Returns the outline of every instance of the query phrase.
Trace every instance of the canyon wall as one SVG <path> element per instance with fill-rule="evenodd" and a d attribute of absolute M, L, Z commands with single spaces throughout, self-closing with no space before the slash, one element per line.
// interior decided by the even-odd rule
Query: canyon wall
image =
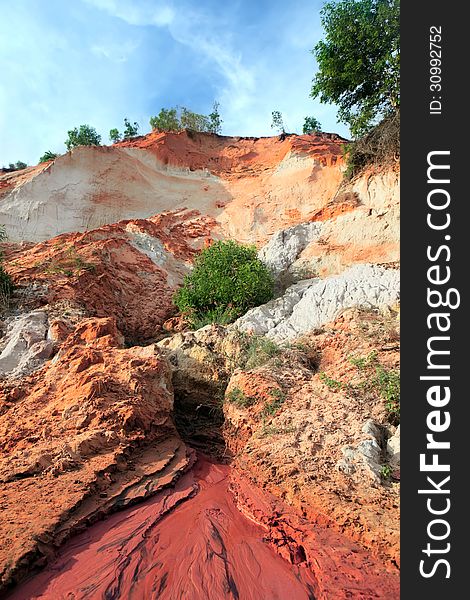
<path fill-rule="evenodd" d="M 79 148 L 46 164 L 0 175 L 0 219 L 9 238 L 2 246 L 4 263 L 16 286 L 13 298 L 2 303 L 0 323 L 0 462 L 1 500 L 0 533 L 7 542 L 0 553 L 0 570 L 3 587 L 22 580 L 31 568 L 40 568 L 60 552 L 61 543 L 103 516 L 152 496 L 171 508 L 198 493 L 191 475 L 198 447 L 233 463 L 230 490 L 242 513 L 263 528 L 276 551 L 293 564 L 311 570 L 316 598 L 330 598 L 336 581 L 327 570 L 355 554 L 354 575 L 337 580 L 337 597 L 365 598 L 380 580 L 388 582 L 376 597 L 396 597 L 398 552 L 399 432 L 379 394 L 360 387 L 350 359 L 375 356 L 373 366 L 391 372 L 398 367 L 399 239 L 399 171 L 396 166 L 367 170 L 350 182 L 343 181 L 342 139 L 332 134 L 262 138 L 239 138 L 184 132 L 176 134 L 152 134 L 108 147 Z M 218 238 L 254 244 L 276 280 L 276 299 L 252 310 L 227 328 L 213 325 L 192 333 L 178 315 L 171 299 L 199 251 Z M 316 526 L 334 530 L 336 547 L 321 551 L 308 533 Z M 264 364 L 249 364 L 245 357 L 247 341 L 272 349 Z M 272 498 L 281 498 L 293 512 L 281 535 Z M 391 478 L 383 478 L 382 466 L 393 466 Z M 275 494 L 265 505 L 261 494 Z M 320 532 L 318 539 L 334 539 Z"/>

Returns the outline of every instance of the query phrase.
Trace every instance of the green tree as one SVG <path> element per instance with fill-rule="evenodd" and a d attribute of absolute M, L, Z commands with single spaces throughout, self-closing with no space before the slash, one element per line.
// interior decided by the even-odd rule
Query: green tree
<path fill-rule="evenodd" d="M 312 116 L 307 116 L 304 121 L 303 128 L 303 134 L 309 134 L 320 133 L 322 130 L 320 122 L 314 117 Z"/>
<path fill-rule="evenodd" d="M 139 126 L 137 122 L 134 122 L 132 125 L 130 122 L 127 118 L 124 118 L 124 125 L 125 125 L 123 137 L 124 140 L 127 140 L 137 136 L 138 132 Z"/>
<path fill-rule="evenodd" d="M 15 163 L 9 163 L 9 167 L 8 168 L 13 171 L 25 169 L 28 165 L 22 161 L 19 160 Z"/>
<path fill-rule="evenodd" d="M 222 121 L 219 110 L 220 106 L 219 102 L 214 101 L 212 111 L 208 116 L 209 120 L 209 132 L 217 134 L 221 134 L 222 125 Z"/>
<path fill-rule="evenodd" d="M 176 293 L 174 299 L 175 304 L 183 314 L 187 315 L 192 323 L 222 320 L 226 322 L 236 319 L 249 309 L 270 300 L 273 296 L 274 280 L 265 265 L 259 260 L 255 246 L 245 246 L 232 241 L 218 241 L 208 248 L 204 249 L 196 258 L 193 271 L 185 279 L 183 285 Z"/>
<path fill-rule="evenodd" d="M 208 115 L 197 113 L 185 107 L 177 107 L 169 109 L 162 108 L 159 114 L 150 118 L 150 124 L 153 130 L 165 132 L 180 131 L 185 129 L 200 132 L 220 133 L 222 122 L 219 111 L 220 106 L 218 102 L 214 102 L 212 112 Z"/>
<path fill-rule="evenodd" d="M 40 157 L 39 162 L 42 163 L 47 162 L 53 160 L 58 157 L 58 154 L 48 150 Z"/>
<path fill-rule="evenodd" d="M 282 134 L 286 133 L 285 132 L 285 129 L 283 121 L 282 113 L 279 111 L 273 111 L 272 114 L 272 119 L 271 128 L 276 129 Z"/>
<path fill-rule="evenodd" d="M 116 143 L 120 141 L 121 139 L 121 135 L 118 129 L 116 128 L 114 128 L 109 131 L 109 139 L 114 143 Z"/>
<path fill-rule="evenodd" d="M 96 132 L 95 128 L 85 124 L 68 131 L 68 137 L 65 143 L 68 151 L 79 146 L 99 146 L 101 143 L 101 136 Z"/>
<path fill-rule="evenodd" d="M 166 132 L 178 131 L 182 129 L 178 116 L 176 108 L 166 109 L 162 108 L 158 115 L 150 118 L 150 125 L 153 130 L 157 131 Z"/>
<path fill-rule="evenodd" d="M 196 131 L 201 132 L 208 132 L 210 129 L 210 122 L 209 117 L 202 114 L 196 113 L 182 106 L 181 111 L 180 121 L 182 129 L 187 129 Z"/>
<path fill-rule="evenodd" d="M 315 98 L 319 97 L 321 102 L 334 103 L 339 107 L 338 116 L 339 120 L 349 125 L 352 133 L 356 137 L 361 136 L 380 120 L 398 111 L 400 104 L 399 74 L 400 58 L 399 0 L 340 0 L 336 2 L 327 2 L 321 12 L 321 20 L 325 33 L 325 39 L 319 42 L 313 50 L 319 69 L 313 81 L 311 96 Z"/>

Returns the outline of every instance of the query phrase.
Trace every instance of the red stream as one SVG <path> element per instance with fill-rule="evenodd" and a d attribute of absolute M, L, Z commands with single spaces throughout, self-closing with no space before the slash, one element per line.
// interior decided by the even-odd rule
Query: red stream
<path fill-rule="evenodd" d="M 247 600 L 314 600 L 315 579 L 312 572 L 304 565 L 294 566 L 282 558 L 262 539 L 267 531 L 240 513 L 228 488 L 230 467 L 200 459 L 192 470 L 181 478 L 176 486 L 139 505 L 115 514 L 73 538 L 64 546 L 59 557 L 40 573 L 13 591 L 11 600 L 43 599 L 48 600 L 111 599 L 206 600 L 232 599 Z"/>

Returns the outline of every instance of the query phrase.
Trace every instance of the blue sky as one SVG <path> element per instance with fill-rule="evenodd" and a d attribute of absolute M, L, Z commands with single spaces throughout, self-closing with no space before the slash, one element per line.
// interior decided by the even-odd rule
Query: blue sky
<path fill-rule="evenodd" d="M 316 0 L 156 0 L 0 0 L 0 165 L 21 160 L 34 165 L 45 150 L 63 153 L 68 130 L 85 122 L 94 126 L 107 144 L 109 128 L 121 129 L 124 117 L 139 123 L 141 134 L 149 131 L 148 119 L 163 107 L 183 105 L 197 112 L 209 113 L 214 99 L 220 101 L 224 135 L 272 135 L 271 112 L 278 109 L 283 113 L 286 130 L 300 132 L 305 115 L 316 115 L 325 130 L 348 136 L 347 127 L 336 122 L 336 108 L 308 98 L 316 64 L 310 50 L 322 36 L 319 14 L 323 1 Z"/>

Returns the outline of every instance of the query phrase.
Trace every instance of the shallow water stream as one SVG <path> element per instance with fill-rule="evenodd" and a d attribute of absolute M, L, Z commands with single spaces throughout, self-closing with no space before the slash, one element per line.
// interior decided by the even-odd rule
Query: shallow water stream
<path fill-rule="evenodd" d="M 111 599 L 208 600 L 236 599 L 243 600 L 301 600 L 314 598 L 314 576 L 307 567 L 293 565 L 279 556 L 263 539 L 267 531 L 240 513 L 229 490 L 230 467 L 212 462 L 201 457 L 192 470 L 181 478 L 176 486 L 136 506 L 110 516 L 68 541 L 60 551 L 60 556 L 40 573 L 16 589 L 8 598 L 18 600 L 41 598 L 46 600 Z"/>

